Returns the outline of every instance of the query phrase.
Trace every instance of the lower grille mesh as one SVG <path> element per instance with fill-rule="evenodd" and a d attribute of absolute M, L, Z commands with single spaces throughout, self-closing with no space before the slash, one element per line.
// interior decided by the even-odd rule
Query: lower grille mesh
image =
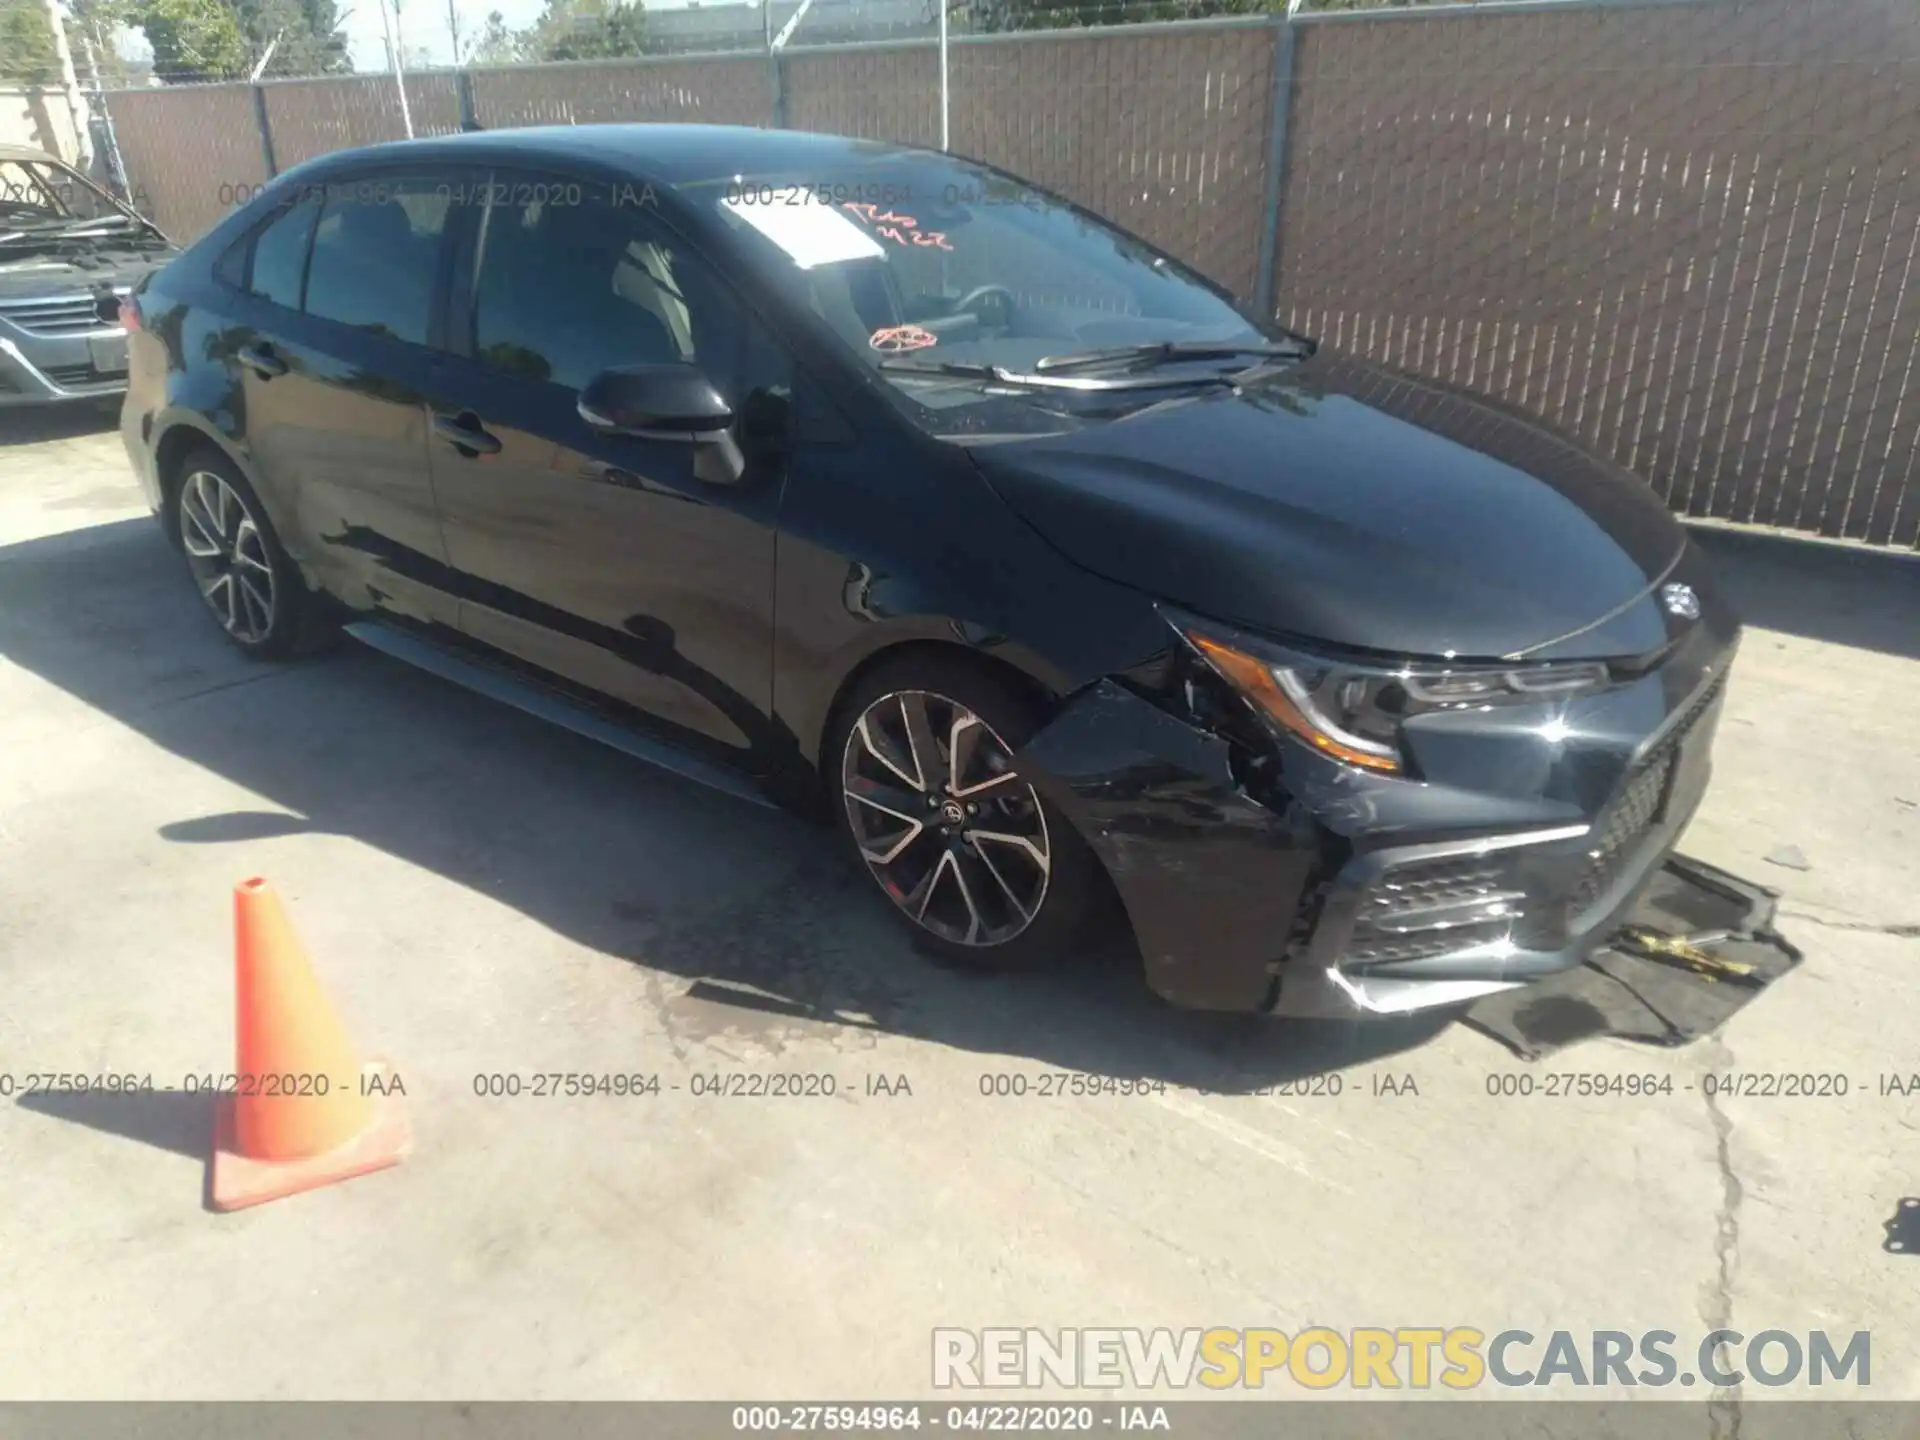
<path fill-rule="evenodd" d="M 1455 951 L 1500 938 L 1514 923 L 1506 912 L 1493 918 L 1473 918 L 1476 908 L 1522 899 L 1502 867 L 1482 856 L 1430 860 L 1396 867 L 1379 876 L 1365 897 L 1343 956 L 1344 963 L 1359 966 L 1420 959 Z M 1432 925 L 1421 923 L 1426 915 L 1432 915 Z"/>
<path fill-rule="evenodd" d="M 1616 801 L 1597 824 L 1587 862 L 1569 894 L 1566 913 L 1570 924 L 1602 899 L 1628 869 L 1647 833 L 1658 820 L 1682 743 L 1718 697 L 1725 681 L 1722 677 L 1701 693 L 1658 745 L 1637 764 Z"/>

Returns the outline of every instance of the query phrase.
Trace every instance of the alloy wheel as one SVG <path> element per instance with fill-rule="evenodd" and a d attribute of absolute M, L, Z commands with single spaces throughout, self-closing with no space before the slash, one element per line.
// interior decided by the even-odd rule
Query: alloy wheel
<path fill-rule="evenodd" d="M 979 715 L 949 697 L 918 690 L 885 694 L 863 710 L 848 734 L 843 757 L 843 797 L 854 839 L 881 888 L 910 919 L 933 935 L 956 944 L 985 947 L 1004 944 L 1025 931 L 1039 913 L 1047 895 L 1052 857 L 1046 819 L 1034 788 L 1021 780 L 1006 742 Z"/>
<path fill-rule="evenodd" d="M 180 535 L 197 583 L 216 619 L 233 638 L 247 644 L 258 644 L 270 634 L 275 618 L 275 581 L 263 530 L 239 493 L 220 474 L 197 470 L 186 478 L 179 501 Z"/>

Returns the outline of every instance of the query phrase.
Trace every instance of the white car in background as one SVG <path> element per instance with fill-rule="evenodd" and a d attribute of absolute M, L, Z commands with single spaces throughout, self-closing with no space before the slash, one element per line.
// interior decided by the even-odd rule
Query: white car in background
<path fill-rule="evenodd" d="M 118 304 L 137 282 L 179 253 L 158 228 L 59 158 L 31 148 L 0 145 L 0 408 L 116 397 L 126 389 L 127 350 Z"/>

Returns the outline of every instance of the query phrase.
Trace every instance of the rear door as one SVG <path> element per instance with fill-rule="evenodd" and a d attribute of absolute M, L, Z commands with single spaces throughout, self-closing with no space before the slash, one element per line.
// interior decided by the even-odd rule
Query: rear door
<path fill-rule="evenodd" d="M 774 520 L 785 468 L 791 365 L 713 269 L 651 209 L 624 201 L 618 189 L 556 176 L 500 172 L 469 211 L 472 232 L 458 268 L 456 315 L 435 403 L 432 467 L 449 557 L 464 590 L 459 623 L 471 638 L 641 710 L 755 768 L 770 742 Z M 608 435 L 589 427 L 577 409 L 580 388 L 603 368 L 674 360 L 697 364 L 734 404 L 748 471 L 734 483 L 714 483 L 710 454 L 688 444 Z"/>
<path fill-rule="evenodd" d="M 326 588 L 354 607 L 452 627 L 457 617 L 431 484 L 424 380 L 433 363 L 445 286 L 452 190 L 445 174 L 390 172 L 343 178 L 305 189 L 253 237 L 245 266 L 246 301 L 232 307 L 230 323 L 208 339 L 208 349 L 234 376 L 249 445 L 258 459 L 270 515 L 288 548 Z"/>

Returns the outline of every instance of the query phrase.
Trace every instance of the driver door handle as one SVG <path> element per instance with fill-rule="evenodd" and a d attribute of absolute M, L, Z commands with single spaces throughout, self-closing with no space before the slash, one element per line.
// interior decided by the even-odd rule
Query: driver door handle
<path fill-rule="evenodd" d="M 271 344 L 263 343 L 242 346 L 236 353 L 238 361 L 254 371 L 262 380 L 286 374 L 288 368 L 287 363 L 276 354 Z"/>
<path fill-rule="evenodd" d="M 477 415 L 469 411 L 452 416 L 437 413 L 432 424 L 436 434 L 469 457 L 497 454 L 502 448 L 502 442 L 483 427 Z"/>

